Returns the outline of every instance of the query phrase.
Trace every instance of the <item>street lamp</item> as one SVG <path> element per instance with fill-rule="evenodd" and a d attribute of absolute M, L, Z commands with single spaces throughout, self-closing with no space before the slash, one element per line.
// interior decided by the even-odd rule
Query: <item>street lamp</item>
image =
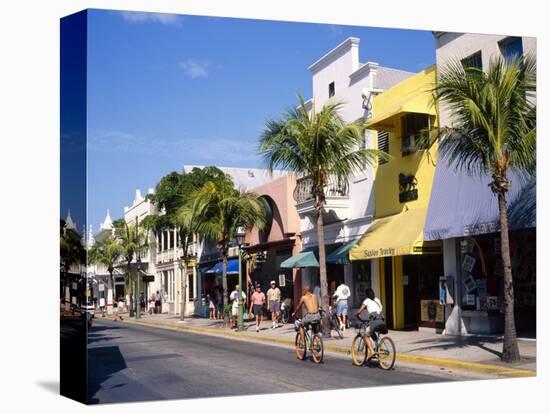
<path fill-rule="evenodd" d="M 141 259 L 138 252 L 138 256 L 136 260 L 136 286 L 137 284 L 136 293 L 136 319 L 140 319 L 140 308 L 141 292 L 139 292 L 140 288 L 140 282 L 139 284 L 140 279 Z"/>
<path fill-rule="evenodd" d="M 244 331 L 243 308 L 243 301 L 242 294 L 243 290 L 242 279 L 242 247 L 244 243 L 245 235 L 245 231 L 244 227 L 240 226 L 236 228 L 236 238 L 238 246 L 238 259 L 239 279 L 240 293 L 239 291 L 238 313 L 238 331 Z"/>

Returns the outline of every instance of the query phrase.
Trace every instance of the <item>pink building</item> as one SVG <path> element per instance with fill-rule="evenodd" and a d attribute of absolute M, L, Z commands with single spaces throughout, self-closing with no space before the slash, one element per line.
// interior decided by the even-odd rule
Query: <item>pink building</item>
<path fill-rule="evenodd" d="M 263 232 L 255 228 L 245 236 L 245 240 L 247 244 L 246 251 L 251 257 L 247 271 L 248 283 L 260 283 L 265 292 L 268 288 L 271 280 L 275 280 L 280 288 L 283 298 L 292 298 L 294 304 L 299 300 L 301 291 L 301 269 L 281 269 L 280 264 L 285 260 L 301 251 L 300 220 L 295 205 L 294 192 L 296 185 L 295 177 L 289 175 L 281 177 L 251 190 L 264 199 L 268 217 L 267 227 Z"/>

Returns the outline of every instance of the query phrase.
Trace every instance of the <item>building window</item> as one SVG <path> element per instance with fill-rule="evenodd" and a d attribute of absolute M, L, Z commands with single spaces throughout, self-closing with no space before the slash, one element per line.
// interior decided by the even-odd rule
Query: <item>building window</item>
<path fill-rule="evenodd" d="M 378 131 L 377 134 L 377 147 L 379 151 L 382 151 L 386 153 L 389 153 L 389 133 L 386 131 Z M 384 164 L 388 162 L 388 161 L 382 158 L 379 158 L 379 164 Z"/>
<path fill-rule="evenodd" d="M 190 301 L 194 300 L 194 276 L 192 271 L 189 275 L 188 273 L 188 285 L 187 283 L 188 289 L 188 301 Z"/>
<path fill-rule="evenodd" d="M 502 54 L 506 62 L 508 63 L 517 59 L 523 55 L 523 50 L 522 41 L 521 37 L 509 37 L 499 42 L 499 47 Z"/>
<path fill-rule="evenodd" d="M 424 149 L 428 148 L 427 132 L 429 131 L 430 125 L 429 115 L 414 113 L 410 113 L 401 118 L 402 136 L 402 146 L 401 151 L 403 156 L 410 154 L 420 149 Z"/>
<path fill-rule="evenodd" d="M 481 51 L 479 51 L 461 60 L 461 62 L 464 68 L 476 68 L 480 70 L 482 70 L 482 58 Z"/>
<path fill-rule="evenodd" d="M 332 81 L 329 85 L 329 98 L 333 97 L 335 94 L 335 83 L 333 82 Z"/>
<path fill-rule="evenodd" d="M 169 248 L 172 249 L 174 248 L 174 232 L 175 231 L 171 230 L 169 232 Z"/>

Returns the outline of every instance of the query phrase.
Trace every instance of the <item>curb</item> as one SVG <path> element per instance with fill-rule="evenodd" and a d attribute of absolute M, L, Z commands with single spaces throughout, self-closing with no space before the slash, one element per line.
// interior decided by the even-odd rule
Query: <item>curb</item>
<path fill-rule="evenodd" d="M 440 358 L 410 354 L 396 353 L 396 361 L 424 365 L 436 366 L 460 370 L 471 371 L 482 374 L 491 374 L 509 378 L 518 377 L 533 377 L 537 375 L 536 371 L 506 367 L 495 365 L 464 361 L 445 358 Z M 153 323 L 146 321 L 140 321 L 124 319 L 123 322 L 145 325 L 163 329 L 180 330 L 201 334 L 213 335 L 231 338 L 252 339 L 257 341 L 290 345 L 294 345 L 293 339 L 262 336 L 258 336 L 244 332 L 222 331 L 216 329 L 176 325 L 169 323 Z M 350 348 L 329 344 L 325 346 L 325 350 L 350 355 Z"/>

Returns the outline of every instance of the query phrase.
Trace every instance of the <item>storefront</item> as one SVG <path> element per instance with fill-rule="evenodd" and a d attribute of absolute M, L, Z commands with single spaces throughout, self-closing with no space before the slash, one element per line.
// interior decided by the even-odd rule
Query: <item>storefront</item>
<path fill-rule="evenodd" d="M 499 334 L 503 332 L 504 321 L 503 292 L 503 270 L 501 256 L 499 214 L 497 199 L 488 186 L 491 180 L 489 176 L 478 177 L 467 175 L 444 163 L 438 163 L 424 234 L 426 240 L 442 240 L 444 248 L 444 273 L 446 277 L 446 293 L 445 332 L 452 335 L 479 334 Z M 514 295 L 515 322 L 518 335 L 534 336 L 536 328 L 536 184 L 535 178 L 528 178 L 510 172 L 509 177 L 513 185 L 507 196 L 510 249 Z"/>

